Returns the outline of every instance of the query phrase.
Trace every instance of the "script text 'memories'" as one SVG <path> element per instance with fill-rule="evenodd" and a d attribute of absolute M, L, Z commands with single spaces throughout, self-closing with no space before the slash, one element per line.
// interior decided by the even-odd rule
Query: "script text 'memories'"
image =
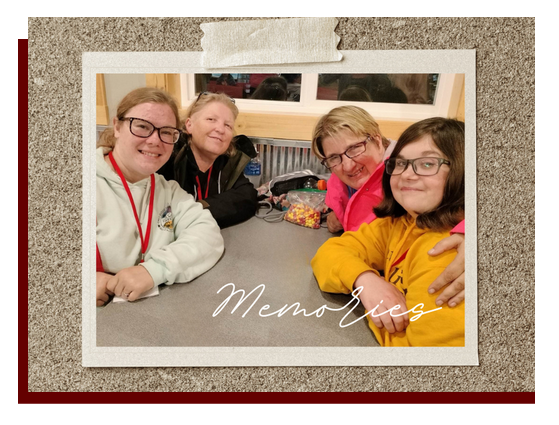
<path fill-rule="evenodd" d="M 327 311 L 340 311 L 349 308 L 348 312 L 344 316 L 339 322 L 339 326 L 343 328 L 351 325 L 359 321 L 369 315 L 373 317 L 378 317 L 389 312 L 392 317 L 396 317 L 409 313 L 415 313 L 415 316 L 410 317 L 410 321 L 415 321 L 424 314 L 430 313 L 441 309 L 441 307 L 425 312 L 420 309 L 425 306 L 421 302 L 411 309 L 401 313 L 393 314 L 395 310 L 400 310 L 401 306 L 397 305 L 377 315 L 375 312 L 382 301 L 372 310 L 350 323 L 344 324 L 345 320 L 360 303 L 359 295 L 362 291 L 364 287 L 356 287 L 351 294 L 353 298 L 345 305 L 338 308 L 334 308 L 324 305 L 311 312 L 307 313 L 306 309 L 302 308 L 299 302 L 296 302 L 291 305 L 286 304 L 278 310 L 272 312 L 266 313 L 271 307 L 268 303 L 261 307 L 258 313 L 259 317 L 269 317 L 274 316 L 281 317 L 293 309 L 293 317 L 301 313 L 306 317 L 316 316 L 318 319 Z M 264 292 L 265 288 L 265 284 L 260 284 L 247 294 L 244 289 L 236 289 L 235 283 L 227 283 L 216 292 L 220 293 L 224 288 L 231 287 L 231 293 L 216 309 L 212 315 L 213 318 L 219 315 L 235 295 L 240 294 L 240 298 L 231 311 L 231 315 L 254 293 L 258 294 L 250 305 L 242 315 L 243 319 L 258 301 Z"/>

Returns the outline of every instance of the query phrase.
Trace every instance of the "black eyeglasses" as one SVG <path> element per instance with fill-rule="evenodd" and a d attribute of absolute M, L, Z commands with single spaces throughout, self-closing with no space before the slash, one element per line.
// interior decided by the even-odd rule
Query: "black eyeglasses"
<path fill-rule="evenodd" d="M 321 164 L 325 166 L 326 168 L 331 169 L 342 163 L 342 155 L 344 155 L 351 159 L 356 157 L 360 155 L 365 152 L 366 148 L 366 144 L 370 141 L 370 137 L 368 135 L 367 139 L 351 146 L 344 152 L 340 154 L 336 154 L 322 160 Z"/>
<path fill-rule="evenodd" d="M 205 91 L 206 92 L 201 92 L 197 98 L 195 103 L 198 102 L 201 97 L 201 96 L 205 95 L 214 94 L 213 92 L 209 92 Z M 227 96 L 232 103 L 235 104 L 235 99 L 228 96 Z"/>
<path fill-rule="evenodd" d="M 173 127 L 164 127 L 158 128 L 148 121 L 143 119 L 132 117 L 125 117 L 118 119 L 121 121 L 129 121 L 131 134 L 143 138 L 147 138 L 151 136 L 156 129 L 160 139 L 163 143 L 170 144 L 175 144 L 179 139 L 182 131 Z"/>
<path fill-rule="evenodd" d="M 449 161 L 442 158 L 428 157 L 421 157 L 423 158 L 409 159 L 410 160 L 399 158 L 392 158 L 385 160 L 385 171 L 390 175 L 401 175 L 406 169 L 410 163 L 415 174 L 422 176 L 427 176 L 436 175 L 439 171 L 442 164 L 450 165 Z"/>

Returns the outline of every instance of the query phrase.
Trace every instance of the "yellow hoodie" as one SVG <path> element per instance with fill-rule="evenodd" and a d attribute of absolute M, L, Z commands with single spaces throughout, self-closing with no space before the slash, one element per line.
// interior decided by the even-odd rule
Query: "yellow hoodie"
<path fill-rule="evenodd" d="M 363 224 L 356 232 L 345 232 L 341 237 L 328 240 L 318 251 L 311 264 L 320 288 L 325 292 L 342 293 L 350 293 L 354 290 L 353 285 L 358 276 L 366 271 L 384 270 L 385 280 L 391 282 L 406 298 L 407 310 L 416 309 L 409 313 L 410 323 L 404 331 L 390 334 L 385 328 L 380 329 L 376 327 L 368 315 L 369 325 L 381 346 L 464 346 L 465 313 L 464 302 L 453 308 L 449 308 L 446 304 L 439 310 L 422 315 L 415 320 L 411 320 L 420 311 L 425 312 L 439 308 L 434 302 L 441 291 L 433 294 L 428 294 L 428 287 L 450 263 L 457 254 L 453 249 L 433 258 L 426 253 L 438 242 L 448 236 L 450 232 L 435 232 L 428 229 L 419 229 L 410 215 L 398 218 L 379 218 L 368 224 Z M 405 259 L 397 262 L 405 254 Z"/>

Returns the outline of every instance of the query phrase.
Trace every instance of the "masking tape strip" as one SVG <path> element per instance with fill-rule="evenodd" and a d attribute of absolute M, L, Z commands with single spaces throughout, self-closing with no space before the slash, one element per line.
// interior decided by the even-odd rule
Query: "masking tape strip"
<path fill-rule="evenodd" d="M 204 33 L 201 43 L 204 52 L 202 56 L 202 65 L 206 68 L 214 68 L 247 65 L 328 62 L 340 61 L 343 56 L 336 48 L 341 38 L 333 32 L 339 21 L 335 18 L 293 18 L 291 19 L 277 19 L 223 22 L 200 24 L 201 29 Z"/>

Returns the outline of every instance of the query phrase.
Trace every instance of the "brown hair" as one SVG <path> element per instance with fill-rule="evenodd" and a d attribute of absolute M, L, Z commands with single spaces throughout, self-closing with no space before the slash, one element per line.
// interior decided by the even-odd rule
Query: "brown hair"
<path fill-rule="evenodd" d="M 381 138 L 383 147 L 386 149 L 390 144 L 389 140 L 382 136 L 378 123 L 374 119 L 368 112 L 361 108 L 356 106 L 342 106 L 331 110 L 330 112 L 320 118 L 314 129 L 311 148 L 314 154 L 321 159 L 325 159 L 322 143 L 325 138 L 334 136 L 343 130 L 347 130 L 354 134 L 356 137 L 367 136 L 373 137 L 379 135 Z"/>
<path fill-rule="evenodd" d="M 416 221 L 418 227 L 431 229 L 436 231 L 449 230 L 464 219 L 465 155 L 465 138 L 464 123 L 456 120 L 436 117 L 423 120 L 411 125 L 400 137 L 390 157 L 395 158 L 405 146 L 416 141 L 426 135 L 430 135 L 434 143 L 450 163 L 450 170 L 444 187 L 442 201 L 436 209 L 419 214 Z M 383 184 L 384 200 L 373 210 L 378 217 L 399 217 L 407 214 L 406 210 L 394 199 L 390 183 L 391 176 L 384 171 L 382 186 Z"/>
<path fill-rule="evenodd" d="M 239 111 L 232 99 L 224 93 L 209 93 L 207 92 L 202 94 L 188 107 L 183 116 L 182 123 L 183 130 L 186 120 L 196 113 L 200 111 L 207 105 L 212 102 L 220 102 L 229 108 L 233 114 L 235 121 L 239 112 Z M 234 141 L 235 132 L 233 130 L 233 137 L 225 154 L 232 157 L 236 152 Z M 187 138 L 189 145 L 192 136 L 185 131 L 184 134 Z"/>
<path fill-rule="evenodd" d="M 176 127 L 180 129 L 182 126 L 177 105 L 174 99 L 166 92 L 160 89 L 149 87 L 144 87 L 133 90 L 122 99 L 117 108 L 116 118 L 119 119 L 123 118 L 129 110 L 138 105 L 146 103 L 152 103 L 168 105 L 172 109 L 176 122 Z M 103 131 L 97 143 L 97 147 L 106 147 L 112 149 L 114 148 L 116 141 L 113 127 L 109 127 Z"/>

